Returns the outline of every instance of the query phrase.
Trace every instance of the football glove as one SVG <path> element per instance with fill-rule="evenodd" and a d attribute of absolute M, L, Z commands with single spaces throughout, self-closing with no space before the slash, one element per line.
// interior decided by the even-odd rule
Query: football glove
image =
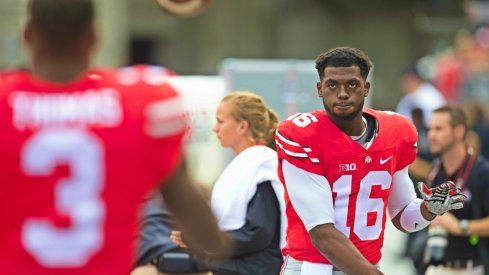
<path fill-rule="evenodd" d="M 461 189 L 455 185 L 452 181 L 447 181 L 438 186 L 430 189 L 422 182 L 417 182 L 417 187 L 420 192 L 423 199 L 426 207 L 428 211 L 436 215 L 440 215 L 450 210 L 459 209 L 463 207 L 463 203 L 467 196 L 461 193 Z"/>

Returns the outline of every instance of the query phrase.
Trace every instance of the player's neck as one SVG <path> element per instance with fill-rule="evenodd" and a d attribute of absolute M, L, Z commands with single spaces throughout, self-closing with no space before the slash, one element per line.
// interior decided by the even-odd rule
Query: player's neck
<path fill-rule="evenodd" d="M 89 67 L 89 63 L 90 63 L 88 59 L 62 58 L 46 61 L 42 61 L 34 62 L 32 68 L 34 74 L 39 77 L 47 80 L 62 83 L 73 81 L 86 71 Z"/>
<path fill-rule="evenodd" d="M 364 131 L 366 127 L 366 126 L 362 118 L 362 117 L 361 113 L 360 115 L 351 120 L 339 120 L 339 121 L 333 118 L 330 119 L 344 132 L 348 135 L 351 136 L 361 136 Z"/>
<path fill-rule="evenodd" d="M 441 160 L 443 164 L 443 166 L 447 175 L 452 175 L 459 169 L 463 162 L 467 153 L 467 149 L 464 143 L 457 143 L 451 148 L 445 152 L 441 155 Z"/>

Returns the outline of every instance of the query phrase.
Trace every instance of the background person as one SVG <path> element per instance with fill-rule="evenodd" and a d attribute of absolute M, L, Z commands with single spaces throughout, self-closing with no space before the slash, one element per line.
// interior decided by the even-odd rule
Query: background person
<path fill-rule="evenodd" d="M 229 234 L 234 241 L 235 245 L 229 261 L 212 261 L 207 263 L 214 275 L 225 274 L 240 274 L 259 275 L 278 274 L 283 261 L 280 249 L 283 245 L 286 219 L 284 214 L 283 189 L 277 176 L 277 165 L 276 152 L 270 148 L 275 148 L 274 134 L 278 123 L 278 117 L 275 112 L 269 109 L 262 98 L 252 92 L 232 92 L 222 99 L 216 111 L 216 123 L 213 129 L 222 146 L 226 148 L 231 148 L 236 155 L 220 176 L 213 189 L 211 203 L 213 211 L 218 221 L 219 228 Z M 180 232 L 175 232 L 171 235 L 175 241 L 185 247 L 181 239 Z M 187 232 L 183 231 L 184 239 Z"/>
<path fill-rule="evenodd" d="M 137 211 L 142 199 L 147 192 L 161 185 L 161 190 L 167 204 L 188 234 L 188 242 L 193 244 L 195 251 L 209 250 L 221 255 L 226 243 L 206 202 L 191 183 L 182 154 L 182 140 L 187 126 L 180 103 L 180 95 L 165 82 L 150 83 L 139 73 L 134 74 L 130 83 L 125 82 L 121 70 L 111 69 L 103 70 L 89 67 L 96 43 L 94 24 L 94 5 L 92 0 L 30 0 L 28 4 L 28 13 L 24 36 L 31 72 L 20 70 L 2 74 L 0 83 L 0 130 L 2 137 L 0 144 L 0 181 L 3 190 L 0 195 L 0 242 L 3 248 L 0 254 L 0 269 L 2 274 L 73 274 L 128 274 L 132 263 L 132 240 Z"/>
<path fill-rule="evenodd" d="M 317 110 L 312 112 L 292 115 L 280 124 L 276 134 L 279 162 L 279 176 L 286 189 L 287 245 L 282 251 L 286 257 L 283 274 L 381 274 L 376 265 L 380 262 L 387 209 L 394 225 L 401 231 L 413 232 L 426 227 L 434 217 L 454 208 L 462 208 L 462 196 L 451 182 L 429 191 L 422 183 L 419 187 L 427 194 L 424 201 L 416 198 L 413 184 L 408 175 L 407 166 L 415 159 L 417 137 L 415 128 L 406 118 L 395 113 L 364 109 L 364 101 L 370 91 L 370 83 L 366 80 L 372 64 L 367 55 L 358 49 L 347 47 L 338 47 L 321 54 L 315 61 L 319 77 L 317 92 L 323 102 L 325 110 Z"/>
<path fill-rule="evenodd" d="M 420 73 L 417 66 L 417 61 L 406 66 L 402 72 L 400 82 L 401 90 L 404 94 L 404 95 L 399 102 L 396 108 L 396 112 L 408 118 L 413 123 L 412 113 L 414 109 L 420 109 L 424 126 L 426 127 L 430 118 L 432 110 L 445 105 L 446 101 L 440 91 L 430 83 L 425 80 Z"/>
<path fill-rule="evenodd" d="M 456 210 L 436 218 L 429 227 L 442 227 L 448 232 L 446 248 L 440 265 L 436 266 L 432 265 L 428 267 L 426 274 L 487 274 L 489 266 L 489 246 L 487 241 L 489 234 L 489 162 L 475 154 L 467 145 L 464 139 L 468 129 L 466 117 L 461 107 L 447 106 L 435 110 L 430 121 L 428 136 L 432 153 L 438 156 L 431 174 L 430 181 L 430 186 L 437 186 L 448 179 L 455 182 L 467 196 L 463 209 Z M 426 255 L 429 260 L 434 255 Z M 427 253 L 431 252 L 428 247 Z"/>

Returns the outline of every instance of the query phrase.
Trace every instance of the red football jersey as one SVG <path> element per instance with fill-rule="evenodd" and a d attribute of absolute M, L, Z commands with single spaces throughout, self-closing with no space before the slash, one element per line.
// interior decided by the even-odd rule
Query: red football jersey
<path fill-rule="evenodd" d="M 25 71 L 5 73 L 0 79 L 0 181 L 1 188 L 0 197 L 0 274 L 73 274 L 129 274 L 133 259 L 133 240 L 138 208 L 143 196 L 171 175 L 180 161 L 183 137 L 187 127 L 180 102 L 180 97 L 161 75 L 155 76 L 141 67 L 122 69 L 91 70 L 73 82 L 66 84 L 58 84 L 40 79 Z"/>
<path fill-rule="evenodd" d="M 348 237 L 367 260 L 374 264 L 380 261 L 386 217 L 386 210 L 393 174 L 413 162 L 416 155 L 417 132 L 414 127 L 407 119 L 395 113 L 365 109 L 364 112 L 376 118 L 378 125 L 378 135 L 367 150 L 338 128 L 329 118 L 323 110 L 293 115 L 279 125 L 276 141 L 279 160 L 279 176 L 285 187 L 281 164 L 284 159 L 303 170 L 325 177 L 329 183 L 333 194 L 335 227 Z M 287 237 L 287 245 L 283 250 L 284 255 L 289 255 L 298 260 L 319 263 L 329 263 L 312 244 L 308 233 L 293 207 L 286 190 L 286 213 L 288 220 Z"/>

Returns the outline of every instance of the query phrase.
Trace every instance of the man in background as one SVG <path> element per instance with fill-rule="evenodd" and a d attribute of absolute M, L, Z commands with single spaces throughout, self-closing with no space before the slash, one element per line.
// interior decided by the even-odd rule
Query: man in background
<path fill-rule="evenodd" d="M 132 255 L 134 250 L 131 244 L 138 208 L 144 195 L 159 185 L 167 204 L 179 220 L 189 242 L 197 252 L 205 250 L 221 255 L 225 248 L 224 238 L 219 232 L 214 218 L 209 208 L 190 180 L 182 153 L 182 141 L 187 125 L 181 108 L 179 94 L 161 78 L 152 79 L 142 70 L 91 69 L 90 63 L 96 42 L 94 26 L 94 5 L 92 0 L 31 0 L 28 4 L 28 13 L 24 36 L 31 72 L 20 70 L 0 75 L 0 132 L 2 136 L 0 144 L 0 182 L 2 189 L 0 196 L 0 241 L 2 248 L 0 255 L 0 269 L 2 274 L 105 274 L 128 274 L 133 263 Z"/>
<path fill-rule="evenodd" d="M 425 257 L 429 265 L 426 274 L 487 274 L 489 265 L 489 247 L 488 243 L 489 229 L 489 162 L 478 156 L 466 145 L 465 138 L 468 130 L 466 117 L 462 109 L 458 107 L 449 106 L 434 110 L 429 125 L 428 135 L 431 152 L 438 156 L 428 181 L 429 186 L 435 187 L 447 180 L 454 181 L 467 197 L 463 209 L 454 210 L 436 218 L 430 225 L 430 229 L 441 227 L 448 234 L 443 257 L 435 260 L 436 255 L 433 251 L 435 244 L 428 239 L 428 244 Z M 436 260 L 439 265 L 435 266 L 432 262 Z"/>

